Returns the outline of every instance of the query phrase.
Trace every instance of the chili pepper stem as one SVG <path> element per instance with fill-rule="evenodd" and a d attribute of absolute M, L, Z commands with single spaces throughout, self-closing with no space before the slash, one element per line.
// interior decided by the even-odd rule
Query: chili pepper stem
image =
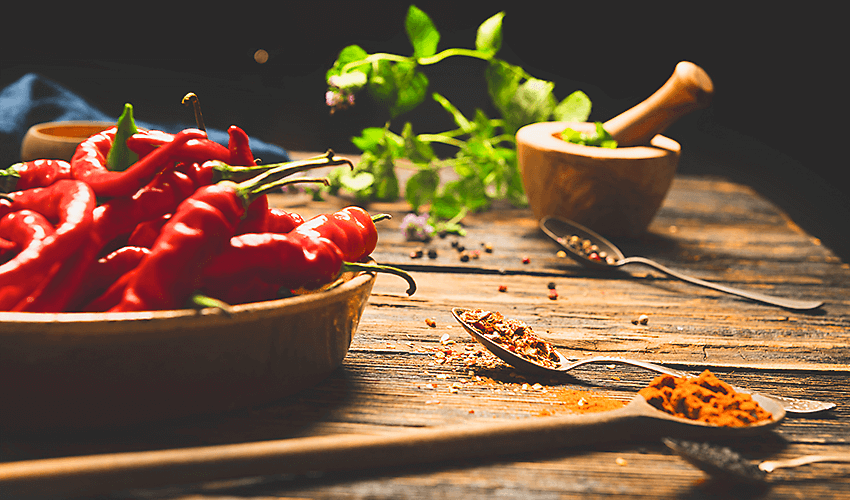
<path fill-rule="evenodd" d="M 330 181 L 326 178 L 300 177 L 299 178 L 287 179 L 282 179 L 271 182 L 249 190 L 246 193 L 247 199 L 251 201 L 267 193 L 291 184 L 304 183 L 319 183 L 328 186 Z"/>
<path fill-rule="evenodd" d="M 412 276 L 405 271 L 394 267 L 372 263 L 360 263 L 344 262 L 342 266 L 342 271 L 347 271 L 356 272 L 360 271 L 367 272 L 382 272 L 395 275 L 405 279 L 408 283 L 409 287 L 406 292 L 409 296 L 415 293 L 417 286 Z"/>
<path fill-rule="evenodd" d="M 232 316 L 232 306 L 229 304 L 216 298 L 210 297 L 200 293 L 195 293 L 190 298 L 188 302 L 188 306 L 194 309 L 213 308 L 218 310 L 228 316 Z"/>
<path fill-rule="evenodd" d="M 187 105 L 191 104 L 193 107 L 197 128 L 203 131 L 206 131 L 202 114 L 200 106 L 199 99 L 195 93 L 189 92 L 183 97 L 182 102 L 183 105 Z"/>
<path fill-rule="evenodd" d="M 335 156 L 333 150 L 328 150 L 327 154 L 300 160 L 274 164 L 250 166 L 232 166 L 220 161 L 214 161 L 213 172 L 213 182 L 224 180 L 243 181 L 259 175 L 273 175 L 277 177 L 283 177 L 314 168 L 324 166 L 333 166 L 347 164 L 352 170 L 354 166 L 350 159 L 343 157 Z"/>
<path fill-rule="evenodd" d="M 371 217 L 373 222 L 378 222 L 383 220 L 387 220 L 392 218 L 392 214 L 383 213 L 382 214 L 378 214 L 374 215 Z"/>

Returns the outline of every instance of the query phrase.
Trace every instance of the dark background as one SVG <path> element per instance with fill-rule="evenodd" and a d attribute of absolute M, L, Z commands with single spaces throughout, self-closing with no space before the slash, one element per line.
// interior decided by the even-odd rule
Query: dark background
<path fill-rule="evenodd" d="M 478 25 L 496 12 L 505 11 L 503 48 L 498 57 L 522 66 L 536 77 L 554 81 L 558 99 L 579 88 L 589 95 L 594 104 L 591 120 L 604 121 L 649 96 L 666 81 L 678 61 L 691 60 L 706 69 L 716 87 L 713 105 L 679 121 L 665 133 L 683 145 L 680 173 L 717 175 L 751 186 L 785 210 L 795 221 L 850 263 L 847 228 L 850 211 L 846 155 L 842 155 L 846 129 L 841 120 L 846 111 L 846 37 L 838 15 L 818 2 L 753 5 L 745 2 L 686 5 L 682 3 L 613 4 L 600 2 L 422 2 L 415 4 L 429 14 L 443 36 L 439 48 L 472 47 Z M 179 103 L 189 90 L 199 95 L 207 127 L 223 128 L 236 123 L 252 135 L 292 150 L 356 152 L 349 139 L 365 126 L 381 126 L 388 117 L 364 95 L 352 109 L 330 116 L 324 104 L 324 74 L 343 47 L 356 42 L 369 52 L 411 53 L 403 25 L 408 3 L 379 1 L 259 3 L 247 1 L 218 4 L 127 4 L 88 5 L 16 18 L 41 19 L 37 26 L 8 19 L 3 36 L 0 83 L 5 86 L 33 70 L 71 89 L 107 114 L 119 116 L 125 102 L 133 103 L 137 119 L 154 123 L 193 122 L 191 111 Z M 469 114 L 478 107 L 495 116 L 485 92 L 482 62 L 456 57 L 425 69 L 435 90 Z M 454 126 L 438 105 L 428 102 L 392 123 L 397 131 L 408 120 L 417 132 L 438 132 Z M 263 65 L 252 60 L 256 49 L 267 49 L 272 58 Z"/>

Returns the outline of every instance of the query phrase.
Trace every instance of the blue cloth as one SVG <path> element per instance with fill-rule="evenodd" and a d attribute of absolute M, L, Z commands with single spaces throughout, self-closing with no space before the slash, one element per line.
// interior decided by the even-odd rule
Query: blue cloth
<path fill-rule="evenodd" d="M 88 120 L 114 122 L 118 116 L 109 116 L 92 106 L 82 98 L 57 83 L 34 73 L 29 73 L 0 91 L 0 163 L 0 170 L 20 161 L 20 146 L 26 131 L 35 124 L 52 121 Z M 290 161 L 289 153 L 281 147 L 251 137 L 250 142 L 252 153 L 266 164 Z M 138 127 L 176 133 L 188 126 L 178 124 L 158 124 L 136 121 Z M 228 135 L 226 131 L 207 128 L 207 133 L 210 139 L 226 146 L 228 142 Z"/>

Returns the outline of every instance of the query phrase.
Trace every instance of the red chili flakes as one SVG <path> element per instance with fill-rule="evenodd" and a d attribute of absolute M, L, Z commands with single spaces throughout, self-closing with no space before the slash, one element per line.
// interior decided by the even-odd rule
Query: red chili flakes
<path fill-rule="evenodd" d="M 500 285 L 498 289 L 499 292 L 507 292 L 507 286 L 505 285 Z"/>
<path fill-rule="evenodd" d="M 432 328 L 435 328 L 436 326 L 436 321 L 432 318 L 426 318 L 425 321 L 426 325 Z"/>
<path fill-rule="evenodd" d="M 526 256 L 525 255 L 522 259 L 522 263 L 525 264 L 530 264 L 531 260 L 530 257 Z"/>
<path fill-rule="evenodd" d="M 520 356 L 538 364 L 554 368 L 559 366 L 560 359 L 551 345 L 537 336 L 528 325 L 521 321 L 506 318 L 498 312 L 486 311 L 476 309 L 466 311 L 461 315 L 461 319 L 480 331 L 485 336 Z"/>
<path fill-rule="evenodd" d="M 556 290 L 554 289 L 549 289 L 548 294 L 548 298 L 551 300 L 555 300 L 558 298 L 558 294 Z"/>

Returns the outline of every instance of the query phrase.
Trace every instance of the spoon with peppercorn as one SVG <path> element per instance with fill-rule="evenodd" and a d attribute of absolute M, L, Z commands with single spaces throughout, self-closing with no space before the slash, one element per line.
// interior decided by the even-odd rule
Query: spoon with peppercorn
<path fill-rule="evenodd" d="M 751 291 L 739 289 L 685 275 L 644 257 L 637 256 L 625 257 L 619 248 L 597 233 L 575 222 L 553 217 L 544 217 L 539 224 L 543 232 L 558 243 L 581 264 L 592 268 L 603 269 L 614 269 L 630 264 L 642 264 L 653 268 L 671 277 L 696 285 L 763 303 L 793 310 L 810 310 L 818 308 L 823 305 L 823 301 L 801 300 L 771 296 Z"/>
<path fill-rule="evenodd" d="M 807 455 L 785 460 L 774 460 L 755 463 L 750 461 L 731 449 L 710 444 L 667 438 L 663 438 L 662 442 L 675 453 L 690 463 L 716 479 L 729 480 L 739 482 L 758 484 L 768 481 L 768 474 L 779 468 L 790 468 L 814 463 L 833 462 L 850 462 L 850 454 L 839 454 Z"/>
<path fill-rule="evenodd" d="M 451 311 L 453 316 L 469 334 L 489 351 L 514 368 L 530 373 L 539 374 L 565 373 L 578 367 L 594 363 L 617 364 L 634 366 L 658 373 L 670 375 L 679 378 L 692 378 L 692 374 L 644 361 L 618 357 L 599 356 L 571 361 L 565 357 L 548 342 L 536 335 L 531 327 L 521 321 L 504 317 L 501 313 L 476 309 L 467 309 L 455 307 Z M 837 406 L 833 403 L 763 394 L 777 402 L 788 414 L 809 414 L 829 410 Z M 733 386 L 734 390 L 755 395 L 754 392 Z"/>

